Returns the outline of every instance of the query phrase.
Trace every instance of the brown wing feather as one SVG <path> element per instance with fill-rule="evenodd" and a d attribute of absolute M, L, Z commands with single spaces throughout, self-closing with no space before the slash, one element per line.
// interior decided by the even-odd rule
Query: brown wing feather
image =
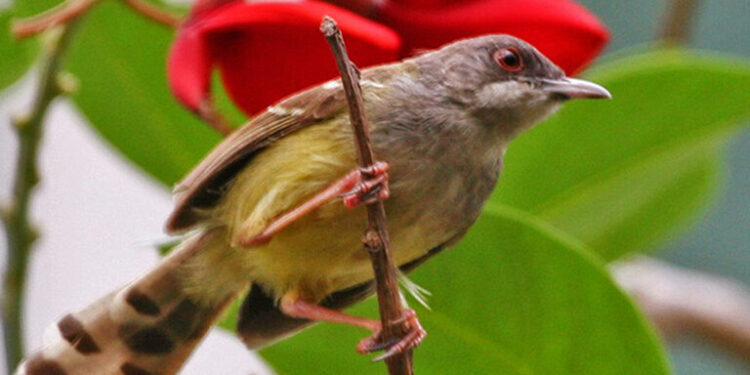
<path fill-rule="evenodd" d="M 257 152 L 271 144 L 276 140 L 305 127 L 333 117 L 347 109 L 346 97 L 339 80 L 320 85 L 294 95 L 271 107 L 241 128 L 235 131 L 221 143 L 181 182 L 175 188 L 175 207 L 166 224 L 167 233 L 179 233 L 190 229 L 202 220 L 201 212 L 216 205 L 227 185 Z M 382 84 L 393 78 L 395 70 L 402 74 L 416 74 L 417 70 L 416 65 L 408 61 L 400 63 L 372 67 L 362 72 L 362 84 L 367 81 Z"/>
<path fill-rule="evenodd" d="M 345 109 L 346 104 L 345 97 L 340 85 L 331 84 L 319 86 L 295 95 L 271 107 L 241 128 L 237 130 L 223 141 L 194 169 L 175 188 L 175 207 L 166 224 L 167 233 L 177 233 L 187 231 L 202 219 L 200 212 L 215 205 L 221 197 L 226 186 L 249 161 L 252 156 L 278 139 L 302 128 L 332 117 Z"/>

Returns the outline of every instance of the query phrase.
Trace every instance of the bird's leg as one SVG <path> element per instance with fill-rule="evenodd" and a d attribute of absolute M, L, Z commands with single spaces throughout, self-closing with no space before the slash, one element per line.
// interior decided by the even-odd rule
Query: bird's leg
<path fill-rule="evenodd" d="M 392 341 L 386 342 L 382 341 L 381 330 L 374 331 L 373 335 L 360 341 L 357 347 L 357 351 L 361 354 L 369 353 L 381 350 L 386 350 L 385 353 L 375 358 L 374 361 L 379 361 L 414 348 L 420 344 L 426 336 L 427 332 L 422 327 L 418 319 L 414 310 L 408 308 L 403 310 L 403 315 L 396 323 L 407 323 L 407 332 L 402 338 Z"/>
<path fill-rule="evenodd" d="M 251 247 L 265 244 L 276 234 L 296 221 L 337 197 L 341 197 L 345 206 L 349 208 L 354 208 L 361 204 L 368 204 L 378 200 L 387 199 L 389 195 L 387 171 L 389 167 L 386 162 L 379 161 L 367 168 L 358 168 L 335 182 L 305 202 L 276 218 L 259 233 L 254 233 L 247 237 L 239 239 L 238 244 L 242 246 Z"/>
<path fill-rule="evenodd" d="M 381 327 L 380 322 L 372 319 L 350 315 L 337 310 L 327 308 L 314 303 L 308 302 L 297 297 L 296 294 L 288 293 L 280 300 L 280 309 L 287 316 L 295 318 L 349 325 L 364 328 L 373 332 L 378 332 Z"/>
<path fill-rule="evenodd" d="M 295 318 L 351 325 L 364 328 L 370 330 L 374 334 L 362 340 L 357 346 L 357 350 L 361 355 L 381 350 L 387 351 L 373 360 L 377 361 L 382 360 L 415 347 L 419 345 L 426 335 L 426 331 L 421 326 L 413 309 L 404 309 L 404 317 L 393 323 L 407 323 L 408 332 L 400 339 L 383 343 L 381 333 L 382 327 L 380 321 L 351 315 L 299 299 L 296 293 L 288 293 L 281 298 L 280 309 L 285 315 Z"/>

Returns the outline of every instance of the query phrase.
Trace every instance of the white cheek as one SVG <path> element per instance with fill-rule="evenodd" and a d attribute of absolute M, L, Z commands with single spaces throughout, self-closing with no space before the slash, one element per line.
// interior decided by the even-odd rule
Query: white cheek
<path fill-rule="evenodd" d="M 486 85 L 479 90 L 476 94 L 477 103 L 479 107 L 488 110 L 499 113 L 503 113 L 516 120 L 524 123 L 528 121 L 538 121 L 539 117 L 551 113 L 557 106 L 557 101 L 550 101 L 548 95 L 526 84 L 515 81 L 505 81 Z"/>
<path fill-rule="evenodd" d="M 494 120 L 500 122 L 499 126 L 507 131 L 511 138 L 536 124 L 555 112 L 560 106 L 559 101 L 551 100 L 547 94 L 533 88 L 527 84 L 514 81 L 506 81 L 485 85 L 476 94 L 477 106 L 497 115 Z"/>
<path fill-rule="evenodd" d="M 530 106 L 535 106 L 544 105 L 548 100 L 547 95 L 533 88 L 527 84 L 515 81 L 504 81 L 486 85 L 476 94 L 481 106 L 488 108 L 494 107 L 499 109 L 506 108 L 527 108 Z"/>

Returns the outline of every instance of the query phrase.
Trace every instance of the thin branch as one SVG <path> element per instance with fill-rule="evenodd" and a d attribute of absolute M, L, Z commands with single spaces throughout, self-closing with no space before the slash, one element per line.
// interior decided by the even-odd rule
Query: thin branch
<path fill-rule="evenodd" d="M 671 0 L 665 12 L 662 23 L 663 27 L 659 32 L 658 39 L 669 45 L 678 45 L 685 44 L 689 41 L 692 29 L 692 25 L 695 12 L 698 7 L 699 0 Z"/>
<path fill-rule="evenodd" d="M 675 267 L 656 260 L 644 257 L 639 257 L 633 260 L 616 264 L 612 267 L 612 271 L 618 281 L 634 298 L 665 338 L 674 339 L 688 333 L 707 339 L 735 354 L 741 359 L 750 362 L 750 290 L 727 279 Z"/>
<path fill-rule="evenodd" d="M 404 312 L 397 282 L 397 276 L 391 255 L 389 237 L 386 226 L 386 216 L 383 201 L 377 201 L 367 205 L 368 223 L 363 240 L 365 250 L 369 253 L 373 267 L 382 325 L 382 341 L 387 342 L 400 339 L 406 334 L 406 328 L 401 322 Z M 341 33 L 334 20 L 327 16 L 322 20 L 321 29 L 332 49 L 347 97 L 350 119 L 354 132 L 360 167 L 365 168 L 373 165 L 375 160 L 369 137 L 369 123 L 365 114 L 358 72 L 349 59 L 346 51 Z M 412 362 L 412 351 L 409 350 L 385 359 L 390 375 L 413 375 Z"/>
<path fill-rule="evenodd" d="M 2 217 L 7 239 L 7 267 L 4 277 L 2 305 L 2 317 L 7 373 L 11 373 L 23 356 L 23 326 L 22 313 L 27 267 L 31 249 L 37 237 L 37 232 L 29 222 L 29 204 L 34 187 L 38 184 L 39 178 L 36 163 L 38 148 L 42 135 L 42 125 L 51 102 L 65 90 L 58 81 L 62 56 L 67 48 L 75 25 L 70 24 L 59 30 L 54 30 L 44 47 L 38 85 L 30 112 L 26 116 L 16 117 L 13 121 L 19 141 L 18 156 L 16 161 L 12 201 L 2 207 Z"/>
<path fill-rule="evenodd" d="M 181 17 L 170 12 L 164 10 L 155 5 L 142 0 L 121 0 L 134 11 L 143 15 L 146 17 L 171 28 L 176 28 L 182 23 Z"/>
<path fill-rule="evenodd" d="M 57 6 L 35 16 L 19 20 L 13 20 L 11 27 L 11 32 L 16 38 L 20 39 L 36 35 L 53 27 L 67 23 L 83 14 L 101 0 L 69 0 Z"/>
<path fill-rule="evenodd" d="M 216 108 L 210 98 L 202 101 L 199 106 L 197 113 L 198 116 L 203 120 L 214 130 L 225 137 L 232 133 L 233 129 L 222 115 Z"/>
<path fill-rule="evenodd" d="M 11 26 L 11 32 L 16 38 L 20 39 L 36 35 L 45 31 L 53 27 L 65 24 L 87 12 L 93 6 L 102 0 L 68 0 L 55 7 L 35 16 L 19 20 L 14 20 Z M 175 28 L 179 26 L 181 22 L 181 18 L 154 5 L 142 0 L 121 0 L 128 6 L 137 13 L 171 28 Z"/>

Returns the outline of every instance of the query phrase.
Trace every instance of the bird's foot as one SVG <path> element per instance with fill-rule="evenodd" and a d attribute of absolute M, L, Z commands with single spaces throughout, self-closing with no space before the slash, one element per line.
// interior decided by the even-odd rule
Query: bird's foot
<path fill-rule="evenodd" d="M 387 162 L 379 161 L 366 168 L 359 168 L 349 177 L 355 180 L 354 186 L 348 191 L 341 195 L 344 205 L 349 208 L 354 208 L 362 204 L 368 204 L 387 199 L 390 195 L 388 184 L 388 172 L 389 166 Z"/>
<path fill-rule="evenodd" d="M 373 359 L 375 361 L 383 360 L 392 356 L 417 347 L 426 336 L 426 332 L 422 327 L 413 309 L 405 309 L 403 317 L 395 323 L 406 323 L 408 331 L 402 338 L 388 341 L 383 341 L 382 336 L 382 329 L 377 329 L 371 336 L 364 339 L 357 345 L 357 351 L 361 354 L 366 354 L 385 349 L 385 353 Z"/>

